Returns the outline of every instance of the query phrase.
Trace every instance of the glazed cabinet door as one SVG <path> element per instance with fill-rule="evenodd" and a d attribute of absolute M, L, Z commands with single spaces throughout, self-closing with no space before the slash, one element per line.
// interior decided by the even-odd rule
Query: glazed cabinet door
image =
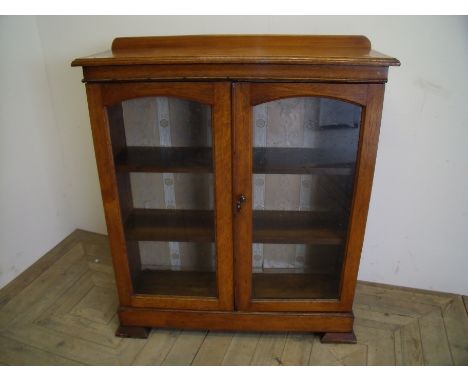
<path fill-rule="evenodd" d="M 233 136 L 234 190 L 234 249 L 236 268 L 236 307 L 241 310 L 262 311 L 350 311 L 352 303 L 368 205 L 376 151 L 383 90 L 383 85 L 339 84 L 239 83 L 234 86 L 234 132 Z"/>
<path fill-rule="evenodd" d="M 95 148 L 110 242 L 121 305 L 136 307 L 209 310 L 233 310 L 231 163 L 231 88 L 229 83 L 167 83 L 126 83 L 88 84 L 87 89 Z"/>

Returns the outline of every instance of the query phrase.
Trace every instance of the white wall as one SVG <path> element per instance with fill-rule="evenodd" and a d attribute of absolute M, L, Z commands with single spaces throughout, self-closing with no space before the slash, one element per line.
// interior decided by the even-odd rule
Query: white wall
<path fill-rule="evenodd" d="M 73 228 L 64 190 L 66 179 L 63 169 L 59 135 L 55 122 L 42 50 L 35 17 L 0 17 L 0 50 L 2 54 L 0 66 L 0 257 L 0 287 L 15 277 L 69 234 Z"/>
<path fill-rule="evenodd" d="M 60 141 L 64 169 L 62 185 L 72 226 L 105 233 L 105 228 L 88 119 L 84 86 L 80 82 L 81 70 L 68 66 L 73 58 L 108 49 L 115 36 L 230 33 L 325 34 L 363 34 L 369 37 L 375 49 L 399 58 L 403 66 L 391 69 L 386 94 L 375 178 L 359 279 L 413 287 L 468 294 L 468 282 L 465 277 L 468 261 L 468 158 L 466 147 L 468 140 L 468 117 L 466 103 L 468 88 L 468 17 L 327 17 L 311 16 L 297 17 L 263 16 L 241 17 L 137 16 L 131 17 L 37 17 L 37 23 L 50 89 L 53 112 L 58 132 L 53 138 Z"/>

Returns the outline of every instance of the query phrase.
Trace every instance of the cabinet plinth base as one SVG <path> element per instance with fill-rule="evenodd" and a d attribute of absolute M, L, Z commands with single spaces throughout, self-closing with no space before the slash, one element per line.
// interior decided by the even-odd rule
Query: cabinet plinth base
<path fill-rule="evenodd" d="M 322 333 L 337 334 L 342 333 L 346 336 L 353 331 L 353 323 L 354 317 L 352 312 L 322 312 L 318 313 L 260 312 L 216 311 L 174 310 L 126 307 L 120 307 L 118 314 L 122 328 L 130 327 L 147 328 L 145 327 L 179 329 L 225 331 L 253 331 L 284 332 L 289 331 L 293 332 Z"/>
<path fill-rule="evenodd" d="M 356 344 L 357 340 L 355 335 L 353 331 L 349 332 L 342 332 L 344 333 L 330 332 L 324 333 L 322 337 L 321 338 L 321 343 L 328 344 L 328 343 L 339 344 Z"/>
<path fill-rule="evenodd" d="M 120 325 L 117 329 L 115 335 L 119 337 L 126 338 L 137 338 L 144 339 L 148 338 L 149 335 L 151 331 L 151 329 L 147 327 L 137 326 L 128 326 Z"/>

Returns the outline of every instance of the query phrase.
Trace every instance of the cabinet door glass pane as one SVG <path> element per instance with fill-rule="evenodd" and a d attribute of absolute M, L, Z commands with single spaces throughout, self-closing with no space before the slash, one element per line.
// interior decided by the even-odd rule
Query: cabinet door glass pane
<path fill-rule="evenodd" d="M 305 97 L 282 99 L 258 105 L 253 108 L 253 207 L 252 290 L 254 299 L 334 299 L 338 298 L 352 195 L 361 115 L 361 108 L 353 104 L 327 98 Z"/>
<path fill-rule="evenodd" d="M 217 297 L 214 222 L 214 190 L 211 125 L 211 106 L 171 97 L 150 97 L 130 100 L 109 108 L 108 111 L 124 228 L 134 290 L 136 294 Z"/>

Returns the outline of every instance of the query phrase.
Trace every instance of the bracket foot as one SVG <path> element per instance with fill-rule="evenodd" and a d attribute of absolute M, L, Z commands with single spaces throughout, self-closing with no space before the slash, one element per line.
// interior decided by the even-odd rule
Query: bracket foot
<path fill-rule="evenodd" d="M 151 331 L 151 329 L 146 327 L 132 326 L 124 326 L 120 325 L 117 329 L 115 335 L 119 337 L 126 338 L 139 338 L 144 339 L 148 338 L 149 335 Z"/>
<path fill-rule="evenodd" d="M 353 331 L 349 332 L 340 333 L 336 332 L 330 332 L 324 333 L 322 337 L 321 338 L 321 343 L 328 344 L 326 343 L 345 344 L 356 344 L 357 340 L 355 335 Z"/>

